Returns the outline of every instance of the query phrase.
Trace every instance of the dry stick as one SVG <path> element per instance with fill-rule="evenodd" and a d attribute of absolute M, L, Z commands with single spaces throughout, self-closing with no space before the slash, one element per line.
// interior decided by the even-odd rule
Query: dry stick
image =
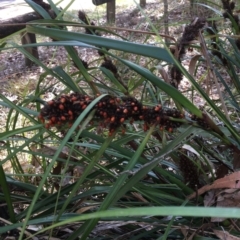
<path fill-rule="evenodd" d="M 213 70 L 213 66 L 210 60 L 207 50 L 206 44 L 201 31 L 199 31 L 199 33 L 200 43 L 203 55 L 205 57 L 207 64 L 210 68 L 209 70 L 211 73 L 216 85 L 219 96 L 220 99 L 223 107 L 223 109 L 228 120 L 230 121 L 230 120 L 226 106 L 224 102 L 222 94 L 220 88 L 220 86 L 217 79 L 215 74 Z"/>
<path fill-rule="evenodd" d="M 13 223 L 7 220 L 0 217 L 0 219 L 3 223 L 4 222 L 9 225 L 12 225 Z M 34 237 L 31 233 L 26 230 L 24 230 L 24 233 L 28 236 L 32 238 Z M 18 230 L 21 231 L 22 231 L 22 228 L 21 227 L 17 227 Z"/>
<path fill-rule="evenodd" d="M 169 35 L 169 27 L 168 23 L 169 25 L 168 16 L 169 15 L 168 8 L 168 0 L 164 0 L 163 3 L 164 1 L 164 25 L 165 35 Z M 165 43 L 167 46 L 168 42 L 167 37 L 165 40 Z"/>
<path fill-rule="evenodd" d="M 60 26 L 71 26 L 87 28 L 92 28 L 94 29 L 99 28 L 113 30 L 124 31 L 136 33 L 139 33 L 153 35 L 158 35 L 154 32 L 151 32 L 139 30 L 135 30 L 126 28 L 112 27 L 105 26 L 103 27 L 92 26 L 92 25 L 81 24 L 75 23 L 77 24 L 73 24 L 65 23 L 67 24 L 61 23 L 36 23 L 26 22 L 28 23 L 24 23 L 8 24 L 1 24 L 1 26 L 10 26 L 33 25 L 42 25 L 49 26 L 56 25 L 56 24 Z M 159 36 L 171 39 L 172 40 L 175 42 L 176 42 L 175 38 L 172 37 L 167 35 L 161 34 L 159 34 Z"/>
<path fill-rule="evenodd" d="M 237 231 L 240 232 L 240 230 L 239 226 L 235 223 L 233 219 L 229 219 L 229 220 Z"/>
<path fill-rule="evenodd" d="M 125 31 L 130 32 L 146 34 L 152 35 L 159 35 L 153 32 L 144 31 L 140 30 L 136 30 L 125 28 L 114 27 L 104 26 L 101 27 L 97 26 L 83 24 L 75 23 L 70 24 L 68 23 L 39 23 L 31 22 L 28 22 L 24 23 L 19 23 L 9 24 L 1 23 L 1 26 L 10 26 L 33 25 L 44 25 L 49 26 L 56 25 L 56 24 L 60 26 L 71 26 L 87 28 L 99 28 L 113 30 Z M 164 34 L 158 34 L 160 35 L 159 36 L 168 38 L 176 42 L 175 38 L 172 37 Z M 217 34 L 218 37 L 230 37 L 227 35 L 221 34 Z M 239 35 L 231 35 L 232 38 L 237 39 L 239 38 Z M 210 37 L 214 37 L 217 35 L 214 35 Z"/>

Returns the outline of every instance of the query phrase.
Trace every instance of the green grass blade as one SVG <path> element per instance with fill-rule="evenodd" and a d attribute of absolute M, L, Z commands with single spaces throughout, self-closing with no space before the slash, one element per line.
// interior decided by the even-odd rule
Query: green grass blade
<path fill-rule="evenodd" d="M 178 102 L 187 109 L 197 116 L 201 117 L 202 115 L 201 111 L 194 105 L 183 95 L 175 88 L 172 86 L 166 83 L 152 73 L 147 69 L 140 66 L 134 63 L 127 60 L 119 59 L 121 61 L 126 65 L 139 74 L 147 79 L 153 84 L 161 89 L 174 99 L 174 100 Z"/>
<path fill-rule="evenodd" d="M 62 30 L 52 29 L 47 29 L 43 27 L 27 25 L 27 32 L 35 33 L 51 37 L 55 39 L 62 40 L 69 40 L 73 41 L 73 40 L 85 43 L 99 47 L 101 47 L 113 49 L 127 52 L 132 53 L 139 55 L 150 57 L 165 61 L 173 64 L 173 59 L 171 55 L 170 55 L 168 51 L 162 48 L 148 45 L 138 44 L 124 41 L 109 39 L 107 38 L 90 35 L 85 34 L 66 31 Z"/>
<path fill-rule="evenodd" d="M 0 166 L 0 183 L 1 189 L 2 191 L 7 205 L 8 211 L 10 218 L 11 222 L 14 223 L 16 222 L 15 213 L 14 214 L 13 203 L 11 197 L 11 195 L 9 189 L 8 182 L 7 184 L 5 173 L 1 164 Z"/>
<path fill-rule="evenodd" d="M 54 224 L 39 231 L 38 233 L 45 231 L 68 224 L 75 222 L 86 220 L 104 218 L 108 218 L 112 217 L 117 218 L 124 217 L 128 217 L 131 219 L 138 216 L 147 217 L 160 216 L 191 217 L 214 217 L 233 218 L 240 219 L 240 208 L 231 208 L 209 207 L 177 207 L 173 206 L 169 207 L 163 206 L 165 207 L 142 207 L 123 209 L 116 209 L 112 210 L 100 211 L 94 213 L 86 214 L 82 214 L 76 217 L 73 217 L 61 222 Z"/>
<path fill-rule="evenodd" d="M 54 165 L 57 158 L 62 151 L 63 148 L 71 137 L 74 131 L 79 125 L 87 115 L 89 112 L 98 101 L 106 95 L 101 95 L 92 102 L 82 113 L 77 119 L 69 130 L 68 132 L 62 141 L 59 147 L 52 158 L 52 160 L 49 165 L 46 169 L 41 181 L 39 184 L 38 188 L 34 196 L 31 204 L 28 208 L 28 211 L 26 215 L 26 218 L 23 225 L 23 230 L 19 238 L 21 240 L 23 236 L 24 231 L 27 226 L 28 222 L 33 211 L 34 206 L 41 192 L 41 190 L 48 176 Z"/>
<path fill-rule="evenodd" d="M 48 19 L 52 19 L 48 12 L 42 7 L 34 2 L 30 0 L 25 0 L 26 3 L 30 5 L 29 6 L 33 8 L 33 10 L 40 14 L 43 18 Z"/>
<path fill-rule="evenodd" d="M 22 128 L 11 130 L 13 131 L 9 131 L 0 133 L 0 140 L 8 140 L 9 137 L 19 134 L 22 134 L 23 133 L 32 131 L 37 130 L 42 127 L 44 126 L 42 124 L 38 124 L 36 125 Z"/>
<path fill-rule="evenodd" d="M 130 172 L 137 162 L 143 151 L 145 146 L 147 143 L 154 129 L 154 126 L 152 126 L 143 140 L 138 149 L 131 159 L 130 160 L 125 168 L 123 173 L 118 177 L 111 190 L 102 203 L 99 210 L 104 210 L 113 205 L 115 201 L 117 201 L 120 196 L 117 198 L 115 197 L 122 185 L 124 183 L 128 176 L 128 172 L 129 170 Z M 71 236 L 69 240 L 73 240 L 74 239 L 82 232 L 83 234 L 81 238 L 82 239 L 86 239 L 90 233 L 97 223 L 98 219 L 97 219 L 87 222 L 86 222 L 72 235 Z"/>

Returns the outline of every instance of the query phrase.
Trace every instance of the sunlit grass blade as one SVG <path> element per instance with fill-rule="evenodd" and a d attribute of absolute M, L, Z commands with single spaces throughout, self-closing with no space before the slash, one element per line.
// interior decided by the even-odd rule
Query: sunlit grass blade
<path fill-rule="evenodd" d="M 110 34 L 114 36 L 116 36 L 122 39 L 127 41 L 128 39 L 123 36 L 120 34 L 109 29 L 104 27 L 83 24 L 78 22 L 72 21 L 63 20 L 51 19 L 38 19 L 40 20 L 35 20 L 30 23 L 31 25 L 35 25 L 52 26 L 70 26 L 82 28 L 84 27 L 85 28 L 97 30 L 98 32 L 102 32 Z"/>
<path fill-rule="evenodd" d="M 185 217 L 183 216 L 190 217 L 216 217 L 233 218 L 240 219 L 240 210 L 237 208 L 230 208 L 208 207 L 183 207 L 185 206 L 177 207 L 167 207 L 143 207 L 124 209 L 120 209 L 101 211 L 93 213 L 87 214 L 83 214 L 79 216 L 70 218 L 69 219 L 52 225 L 44 229 L 39 231 L 38 233 L 45 231 L 74 222 L 85 220 L 103 218 L 115 217 L 117 218 L 124 217 L 128 217 L 130 221 L 131 217 L 141 216 L 145 217 L 158 216 L 173 216 L 180 217 L 178 216 Z"/>
<path fill-rule="evenodd" d="M 16 129 L 15 129 L 11 131 L 0 133 L 0 140 L 5 141 L 3 140 L 8 140 L 8 138 L 18 134 L 24 133 L 36 130 L 42 127 L 42 124 L 38 124 L 40 125 L 36 125 L 22 128 Z"/>
<path fill-rule="evenodd" d="M 58 66 L 54 68 L 53 67 L 53 72 L 55 72 L 60 77 L 60 81 L 69 89 L 67 90 L 71 90 L 75 92 L 80 92 L 80 88 L 79 87 L 68 74 L 64 71 L 62 67 Z"/>
<path fill-rule="evenodd" d="M 163 48 L 140 44 L 117 40 L 101 37 L 78 33 L 54 29 L 48 29 L 43 27 L 27 25 L 27 31 L 51 37 L 55 39 L 62 40 L 73 40 L 78 41 L 100 47 L 108 48 L 140 55 L 154 58 L 168 62 L 173 64 L 173 59 L 169 52 Z"/>
<path fill-rule="evenodd" d="M 29 7 L 30 5 L 33 9 L 35 11 L 40 14 L 43 18 L 48 19 L 52 19 L 48 12 L 41 6 L 30 0 L 25 0 L 25 2 L 29 4 Z"/>
<path fill-rule="evenodd" d="M 120 83 L 118 79 L 116 79 L 112 73 L 112 72 L 107 69 L 103 67 L 100 67 L 100 69 L 104 74 L 114 85 L 114 86 L 118 87 L 118 88 L 122 93 L 126 93 L 127 91 L 124 86 Z"/>

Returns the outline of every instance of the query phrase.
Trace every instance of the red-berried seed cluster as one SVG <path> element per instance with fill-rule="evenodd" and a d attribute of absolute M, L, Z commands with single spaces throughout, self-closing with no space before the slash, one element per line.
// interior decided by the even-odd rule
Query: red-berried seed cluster
<path fill-rule="evenodd" d="M 179 163 L 179 167 L 180 171 L 182 171 L 185 182 L 186 183 L 192 188 L 195 189 L 197 186 L 197 189 L 200 185 L 199 178 L 199 172 L 197 166 L 184 152 L 178 151 Z"/>
<path fill-rule="evenodd" d="M 175 128 L 179 127 L 182 123 L 172 120 L 184 117 L 182 113 L 176 109 L 164 109 L 160 104 L 153 107 L 144 106 L 135 98 L 128 96 L 120 98 L 117 98 L 113 96 L 104 96 L 94 107 L 96 110 L 94 118 L 104 127 L 108 127 L 110 136 L 118 127 L 122 126 L 127 120 L 131 123 L 135 121 L 139 121 L 143 122 L 144 130 L 148 130 L 149 126 L 154 125 L 159 126 L 161 130 L 164 128 L 170 132 Z M 41 110 L 39 117 L 42 123 L 45 123 L 45 127 L 47 128 L 69 124 L 70 126 L 83 111 L 95 98 L 78 93 L 73 93 L 68 95 L 63 95 L 56 99 L 49 101 Z"/>

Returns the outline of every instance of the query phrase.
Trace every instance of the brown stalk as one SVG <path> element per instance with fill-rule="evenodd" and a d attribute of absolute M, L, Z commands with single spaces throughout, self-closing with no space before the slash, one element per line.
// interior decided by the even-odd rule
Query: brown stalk
<path fill-rule="evenodd" d="M 125 31 L 133 33 L 138 33 L 152 35 L 158 35 L 164 38 L 167 38 L 175 42 L 176 42 L 175 38 L 174 38 L 170 36 L 153 32 L 138 30 L 128 29 L 128 28 L 110 27 L 109 26 L 99 27 L 90 25 L 75 23 L 77 24 L 73 24 L 65 23 L 67 24 L 61 23 L 35 23 L 28 22 L 24 23 L 13 23 L 15 24 L 10 23 L 4 24 L 6 23 L 1 23 L 1 27 L 6 26 L 15 26 L 32 25 L 40 25 L 49 26 L 56 25 L 56 24 L 60 26 L 72 26 L 79 27 L 96 29 L 96 28 L 100 29 L 102 28 L 103 30 L 106 29 L 112 30 Z"/>
<path fill-rule="evenodd" d="M 226 106 L 220 89 L 220 85 L 219 84 L 216 76 L 213 70 L 213 66 L 209 57 L 205 41 L 202 35 L 201 31 L 199 31 L 199 36 L 202 53 L 204 57 L 206 60 L 207 65 L 209 69 L 209 74 L 210 72 L 215 82 L 217 89 L 220 100 L 221 101 L 224 112 L 228 120 L 230 121 L 230 120 Z M 208 82 L 207 85 L 208 87 Z"/>

